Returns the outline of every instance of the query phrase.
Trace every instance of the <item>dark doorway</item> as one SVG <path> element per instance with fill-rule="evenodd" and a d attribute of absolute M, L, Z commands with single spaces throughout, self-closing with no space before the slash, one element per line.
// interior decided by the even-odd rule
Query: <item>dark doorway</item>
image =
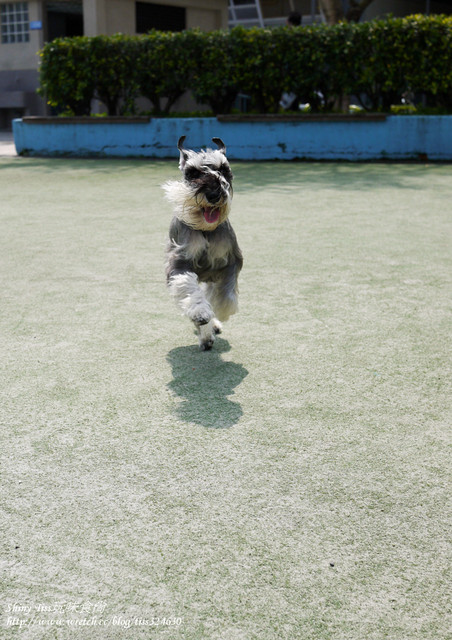
<path fill-rule="evenodd" d="M 47 41 L 51 41 L 56 38 L 61 37 L 66 37 L 79 36 L 83 35 L 83 13 L 82 2 L 72 1 L 74 2 L 47 2 L 46 6 L 47 14 Z"/>
<path fill-rule="evenodd" d="M 186 27 L 186 10 L 182 7 L 170 6 L 144 2 L 136 2 L 136 33 L 145 33 L 152 29 L 167 31 L 183 31 Z"/>

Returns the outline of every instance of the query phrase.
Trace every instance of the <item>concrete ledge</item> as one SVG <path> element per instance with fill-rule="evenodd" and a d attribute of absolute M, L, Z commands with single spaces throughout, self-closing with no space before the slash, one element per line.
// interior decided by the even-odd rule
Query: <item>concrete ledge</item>
<path fill-rule="evenodd" d="M 68 117 L 36 116 L 27 116 L 22 119 L 24 123 L 33 125 L 37 124 L 66 125 L 70 124 L 75 125 L 98 125 L 119 124 L 148 123 L 152 119 L 148 116 L 117 116 L 95 117 L 86 116 Z"/>
<path fill-rule="evenodd" d="M 387 114 L 373 113 L 347 114 L 326 114 L 316 113 L 294 114 L 286 114 L 238 114 L 218 115 L 217 120 L 221 122 L 293 122 L 306 123 L 317 122 L 343 122 L 384 121 L 388 117 Z"/>
<path fill-rule="evenodd" d="M 452 116 L 384 116 L 374 119 L 357 116 L 344 116 L 318 120 L 312 117 L 302 116 L 296 119 L 284 120 L 273 118 L 247 118 L 239 120 L 220 118 L 144 118 L 120 119 L 120 123 L 101 118 L 85 118 L 82 127 L 78 119 L 47 118 L 43 119 L 19 119 L 12 121 L 17 154 L 40 156 L 72 156 L 178 158 L 177 141 L 181 135 L 187 135 L 186 146 L 195 149 L 211 145 L 212 137 L 221 137 L 227 146 L 229 158 L 243 160 L 337 160 L 358 161 L 381 160 L 415 160 L 452 161 Z"/>

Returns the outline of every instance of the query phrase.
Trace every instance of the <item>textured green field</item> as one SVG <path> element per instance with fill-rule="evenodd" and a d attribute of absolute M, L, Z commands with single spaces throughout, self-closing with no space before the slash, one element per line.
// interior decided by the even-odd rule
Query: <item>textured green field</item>
<path fill-rule="evenodd" d="M 240 281 L 240 308 L 210 352 L 200 352 L 192 328 L 167 295 L 163 272 L 164 246 L 171 213 L 159 186 L 177 175 L 177 162 L 13 159 L 0 159 L 0 334 L 1 566 L 0 639 L 42 639 L 301 640 L 442 640 L 449 637 L 450 575 L 449 433 L 451 422 L 451 166 L 251 163 L 233 165 L 236 178 L 232 219 L 246 260 Z"/>

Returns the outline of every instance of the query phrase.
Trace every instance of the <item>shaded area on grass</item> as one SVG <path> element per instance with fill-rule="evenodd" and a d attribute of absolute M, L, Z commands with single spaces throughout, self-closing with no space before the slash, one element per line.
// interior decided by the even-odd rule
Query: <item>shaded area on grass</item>
<path fill-rule="evenodd" d="M 195 345 L 175 348 L 169 352 L 167 359 L 172 368 L 173 380 L 167 385 L 176 395 L 184 399 L 182 403 L 178 405 L 175 412 L 178 418 L 186 422 L 193 422 L 210 428 L 229 428 L 236 424 L 243 414 L 240 404 L 229 400 L 228 396 L 234 394 L 234 388 L 239 385 L 249 372 L 240 364 L 223 360 L 220 355 L 232 349 L 226 340 L 219 338 L 210 352 L 203 352 Z"/>

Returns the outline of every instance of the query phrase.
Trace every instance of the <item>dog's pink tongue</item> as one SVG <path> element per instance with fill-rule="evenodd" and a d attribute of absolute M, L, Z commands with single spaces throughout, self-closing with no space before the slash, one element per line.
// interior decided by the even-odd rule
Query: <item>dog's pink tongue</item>
<path fill-rule="evenodd" d="M 220 209 L 206 208 L 205 208 L 203 212 L 204 217 L 207 223 L 211 224 L 217 222 L 220 216 Z"/>

